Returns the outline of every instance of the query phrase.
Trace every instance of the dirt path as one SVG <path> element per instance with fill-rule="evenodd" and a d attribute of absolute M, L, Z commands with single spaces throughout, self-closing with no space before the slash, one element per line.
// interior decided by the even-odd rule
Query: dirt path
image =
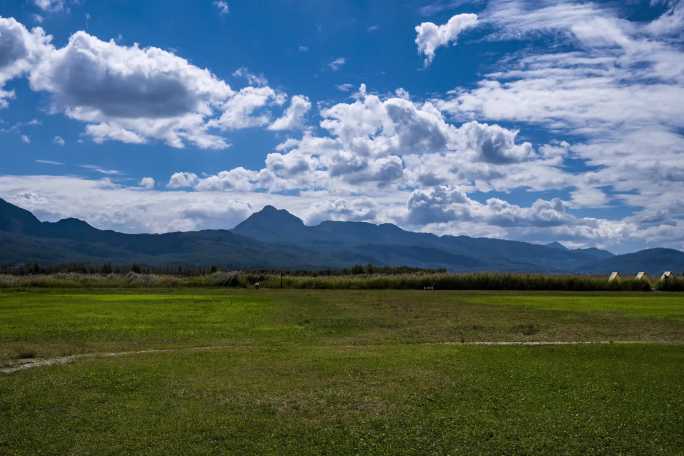
<path fill-rule="evenodd" d="M 161 349 L 152 349 L 132 351 L 89 353 L 50 358 L 27 358 L 10 361 L 8 366 L 0 368 L 0 374 L 10 374 L 20 371 L 35 368 L 67 364 L 85 359 L 112 358 L 139 355 L 163 353 L 203 352 L 227 350 L 236 348 L 235 344 L 230 346 L 213 346 Z M 607 345 L 684 345 L 684 342 L 654 341 L 480 341 L 478 342 L 437 342 L 419 343 L 414 345 L 442 345 L 465 346 L 554 346 Z"/>

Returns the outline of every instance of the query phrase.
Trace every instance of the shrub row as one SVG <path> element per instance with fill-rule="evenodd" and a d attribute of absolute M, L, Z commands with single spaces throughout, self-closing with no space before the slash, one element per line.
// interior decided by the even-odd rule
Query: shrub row
<path fill-rule="evenodd" d="M 460 274 L 434 273 L 380 274 L 348 275 L 327 275 L 309 276 L 238 272 L 217 272 L 203 275 L 191 276 L 130 273 L 124 274 L 94 274 L 72 273 L 42 274 L 20 276 L 10 275 L 0 275 L 0 288 L 42 287 L 47 288 L 164 288 L 191 287 L 223 287 L 246 288 L 258 286 L 266 288 L 315 289 L 416 289 L 433 288 L 437 290 L 521 290 L 590 291 L 650 291 L 654 289 L 662 291 L 684 291 L 684 278 L 678 278 L 652 283 L 646 281 L 628 280 L 610 282 L 604 277 L 489 273 Z"/>
<path fill-rule="evenodd" d="M 658 281 L 655 285 L 655 289 L 659 291 L 663 291 L 680 292 L 684 291 L 684 277 L 676 277 L 665 280 Z"/>
<path fill-rule="evenodd" d="M 482 273 L 474 274 L 442 274 L 433 274 L 381 275 L 351 276 L 286 277 L 283 280 L 283 287 L 288 288 L 319 289 L 416 289 L 433 288 L 437 290 L 522 290 L 593 291 L 651 291 L 651 284 L 645 281 L 627 280 L 609 283 L 606 279 L 586 276 L 560 276 Z M 278 283 L 272 279 L 267 282 L 268 287 L 277 287 Z"/>

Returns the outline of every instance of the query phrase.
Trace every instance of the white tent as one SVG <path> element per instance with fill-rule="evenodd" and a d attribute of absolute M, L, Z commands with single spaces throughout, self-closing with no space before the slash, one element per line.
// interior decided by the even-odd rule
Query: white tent
<path fill-rule="evenodd" d="M 619 272 L 612 272 L 609 277 L 609 282 L 619 281 L 621 278 L 621 276 Z"/>
<path fill-rule="evenodd" d="M 672 278 L 673 278 L 673 274 L 671 271 L 667 271 L 662 274 L 660 279 L 663 280 L 668 280 Z"/>
<path fill-rule="evenodd" d="M 649 280 L 650 278 L 650 276 L 645 272 L 639 272 L 635 277 L 636 280 Z"/>

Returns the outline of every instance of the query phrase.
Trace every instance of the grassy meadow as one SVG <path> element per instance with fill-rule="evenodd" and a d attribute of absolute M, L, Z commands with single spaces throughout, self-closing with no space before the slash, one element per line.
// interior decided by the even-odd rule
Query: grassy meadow
<path fill-rule="evenodd" d="M 38 367 L 9 374 L 0 372 L 0 455 L 69 454 L 257 454 L 261 455 L 432 454 L 684 454 L 684 295 L 673 293 L 486 292 L 389 290 L 117 289 L 45 289 L 0 290 L 0 368 L 16 366 L 20 358 L 40 359 L 66 355 L 161 349 L 174 351 L 79 359 L 69 364 Z M 546 345 L 530 346 L 472 345 L 476 342 L 611 342 L 599 345 Z"/>

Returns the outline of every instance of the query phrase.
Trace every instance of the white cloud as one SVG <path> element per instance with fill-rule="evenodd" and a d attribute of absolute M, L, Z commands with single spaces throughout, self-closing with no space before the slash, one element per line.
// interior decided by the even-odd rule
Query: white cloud
<path fill-rule="evenodd" d="M 307 97 L 302 95 L 297 95 L 292 97 L 290 104 L 282 116 L 274 121 L 268 128 L 275 131 L 286 130 L 291 130 L 301 128 L 304 126 L 305 117 L 311 107 L 311 103 Z"/>
<path fill-rule="evenodd" d="M 12 18 L 6 18 L 0 17 L 0 109 L 8 105 L 8 100 L 15 97 L 14 92 L 4 90 L 5 84 L 9 81 L 25 74 L 49 51 L 51 37 L 47 36 L 41 28 L 36 28 L 30 31 L 24 26 Z"/>
<path fill-rule="evenodd" d="M 333 71 L 338 71 L 343 66 L 346 64 L 346 58 L 342 57 L 339 57 L 335 59 L 328 63 L 328 67 Z"/>
<path fill-rule="evenodd" d="M 60 146 L 64 146 L 65 144 L 65 140 L 60 136 L 55 136 L 53 139 L 53 143 Z"/>
<path fill-rule="evenodd" d="M 223 149 L 229 147 L 227 140 L 215 132 L 269 125 L 272 117 L 269 108 L 281 106 L 287 97 L 266 86 L 266 78 L 252 74 L 242 67 L 234 74 L 260 87 L 245 87 L 237 92 L 206 69 L 202 69 L 168 51 L 152 47 L 122 46 L 113 41 L 103 41 L 85 32 L 78 32 L 71 36 L 65 48 L 56 49 L 50 45 L 50 38 L 38 27 L 31 32 L 13 19 L 0 18 L 0 108 L 15 94 L 1 90 L 6 81 L 28 73 L 32 90 L 49 92 L 52 96 L 52 111 L 86 123 L 85 133 L 95 142 L 114 141 L 139 144 L 160 140 L 175 148 L 182 148 L 188 144 L 207 149 Z"/>
<path fill-rule="evenodd" d="M 580 247 L 589 246 L 616 247 L 624 249 L 625 244 L 642 245 L 645 239 L 641 233 L 639 226 L 629 219 L 616 221 L 574 216 L 570 212 L 568 203 L 557 198 L 549 200 L 538 199 L 530 206 L 524 207 L 496 198 L 489 198 L 483 203 L 474 200 L 461 190 L 444 186 L 414 191 L 409 199 L 406 221 L 409 225 L 435 232 L 471 235 L 481 233 L 487 236 L 503 237 L 537 241 L 561 240 L 570 245 Z M 681 238 L 668 239 L 660 233 L 649 240 L 649 243 L 664 244 L 680 248 L 684 243 Z"/>
<path fill-rule="evenodd" d="M 154 178 L 150 177 L 144 177 L 139 181 L 138 185 L 143 188 L 149 190 L 154 188 L 156 184 L 156 182 Z"/>
<path fill-rule="evenodd" d="M 307 131 L 301 139 L 287 139 L 266 157 L 264 169 L 256 170 L 238 168 L 200 179 L 194 187 L 199 190 L 256 190 L 269 192 L 326 190 L 339 193 L 391 191 L 405 190 L 446 183 L 456 183 L 483 191 L 497 190 L 502 191 L 523 187 L 545 189 L 551 186 L 571 186 L 571 180 L 559 167 L 568 148 L 545 146 L 542 153 L 536 153 L 530 143 L 517 141 L 517 132 L 499 126 L 471 122 L 458 126 L 448 123 L 432 103 L 413 103 L 403 91 L 400 97 L 381 98 L 370 94 L 363 85 L 352 102 L 338 104 L 322 109 L 320 126 L 328 133 L 317 137 Z"/>
<path fill-rule="evenodd" d="M 227 130 L 240 129 L 264 126 L 268 124 L 271 120 L 271 113 L 264 109 L 269 106 L 275 104 L 282 104 L 284 97 L 269 87 L 247 87 L 242 89 L 223 105 L 223 112 L 219 118 L 214 120 L 210 121 L 209 126 Z"/>
<path fill-rule="evenodd" d="M 43 160 L 37 159 L 39 160 L 34 160 L 35 163 L 43 164 L 47 165 L 56 166 L 61 166 L 65 164 L 62 162 L 51 160 Z"/>
<path fill-rule="evenodd" d="M 86 128 L 86 134 L 96 143 L 100 144 L 106 141 L 110 140 L 133 144 L 142 144 L 146 142 L 146 138 L 143 136 L 131 130 L 129 130 L 115 123 L 101 123 L 93 125 L 88 125 Z"/>
<path fill-rule="evenodd" d="M 56 12 L 63 11 L 65 7 L 65 0 L 33 0 L 33 3 L 40 9 L 45 12 Z"/>
<path fill-rule="evenodd" d="M 107 180 L 96 180 L 56 176 L 0 176 L 0 196 L 13 203 L 32 211 L 42 220 L 54 221 L 68 217 L 75 217 L 86 221 L 100 229 L 112 229 L 128 233 L 151 232 L 155 233 L 209 229 L 231 228 L 255 211 L 248 197 L 241 195 L 234 196 L 224 193 L 190 193 L 181 191 L 165 192 L 153 190 L 140 191 L 140 187 L 124 187 Z M 87 194 L 87 204 L 82 196 Z M 252 198 L 256 205 L 260 200 Z"/>
<path fill-rule="evenodd" d="M 221 140 L 208 132 L 205 119 L 219 109 L 233 94 L 231 88 L 208 71 L 195 67 L 185 60 L 161 49 L 119 46 L 113 41 L 105 42 L 84 32 L 77 32 L 71 37 L 67 46 L 51 53 L 32 70 L 30 79 L 33 90 L 42 90 L 53 94 L 53 110 L 64 112 L 68 116 L 88 123 L 87 133 L 99 142 L 105 139 L 126 139 L 130 142 L 142 142 L 148 139 L 160 139 L 173 147 L 183 147 L 186 141 L 201 146 L 206 143 L 221 144 Z"/>
<path fill-rule="evenodd" d="M 419 52 L 425 56 L 425 66 L 429 65 L 433 60 L 437 49 L 441 47 L 446 46 L 450 43 L 455 43 L 461 33 L 478 25 L 478 15 L 467 13 L 453 16 L 445 25 L 437 25 L 431 22 L 424 22 L 414 28 L 417 34 L 415 41 Z"/>
<path fill-rule="evenodd" d="M 354 200 L 340 199 L 333 199 L 320 201 L 313 204 L 309 213 L 304 216 L 305 223 L 312 225 L 316 225 L 322 222 L 331 220 L 338 221 L 362 221 L 373 222 L 377 220 L 380 211 L 377 204 L 374 200 L 367 198 L 352 199 Z"/>
<path fill-rule="evenodd" d="M 224 0 L 217 0 L 213 2 L 214 5 L 218 10 L 221 15 L 227 15 L 230 11 L 229 4 Z"/>
<path fill-rule="evenodd" d="M 653 125 L 666 125 L 673 128 L 683 128 L 684 108 L 680 101 L 684 95 L 684 52 L 666 36 L 656 38 L 645 36 L 649 26 L 662 20 L 664 16 L 651 23 L 636 23 L 617 17 L 614 9 L 590 3 L 554 2 L 531 2 L 519 0 L 501 0 L 490 5 L 482 20 L 497 29 L 490 39 L 519 39 L 545 34 L 547 39 L 556 40 L 542 52 L 529 52 L 516 59 L 502 62 L 499 71 L 490 74 L 473 90 L 455 92 L 452 101 L 440 107 L 458 116 L 474 116 L 492 119 L 542 123 L 555 128 L 565 128 L 584 133 L 615 131 L 616 127 L 629 124 L 632 128 Z M 562 51 L 552 52 L 554 44 L 566 46 Z M 575 50 L 567 51 L 569 45 L 575 45 Z"/>
<path fill-rule="evenodd" d="M 252 73 L 245 67 L 241 67 L 233 72 L 233 77 L 234 77 L 246 80 L 250 85 L 259 86 L 264 86 L 268 85 L 268 79 L 263 75 L 257 75 Z"/>
<path fill-rule="evenodd" d="M 453 91 L 450 100 L 432 100 L 438 108 L 455 119 L 484 119 L 540 126 L 557 135 L 571 134 L 575 137 L 573 145 L 539 147 L 540 156 L 561 166 L 565 159 L 578 160 L 587 167 L 560 180 L 547 173 L 542 178 L 550 189 L 571 188 L 571 206 L 578 208 L 600 208 L 612 205 L 627 205 L 634 214 L 620 221 L 624 225 L 641 223 L 639 217 L 657 208 L 669 214 L 670 221 L 684 217 L 684 209 L 671 205 L 679 193 L 684 172 L 684 76 L 684 53 L 681 47 L 681 33 L 684 29 L 680 2 L 671 2 L 665 14 L 651 22 L 636 22 L 620 17 L 620 9 L 591 2 L 572 2 L 501 0 L 490 4 L 480 18 L 492 32 L 489 38 L 510 40 L 535 39 L 542 35 L 550 44 L 541 49 L 532 47 L 500 62 L 496 71 L 487 75 L 474 89 Z M 622 231 L 614 224 L 597 222 L 594 227 L 572 228 L 584 234 Z M 496 186 L 498 178 L 489 175 L 486 184 Z M 537 160 L 525 165 L 531 170 Z M 506 180 L 509 184 L 513 181 L 510 175 Z"/>
<path fill-rule="evenodd" d="M 202 192 L 225 191 L 241 191 L 246 192 L 257 191 L 269 188 L 273 176 L 267 170 L 256 171 L 248 170 L 242 167 L 238 167 L 227 171 L 222 171 L 215 175 L 204 178 L 196 181 L 193 185 L 195 189 Z"/>
<path fill-rule="evenodd" d="M 448 222 L 455 220 L 466 220 L 471 218 L 470 211 L 470 205 L 475 203 L 461 190 L 444 186 L 439 186 L 425 190 L 417 190 L 412 193 L 408 202 L 408 207 L 409 211 L 407 220 L 409 224 L 419 226 L 434 223 Z"/>
<path fill-rule="evenodd" d="M 684 5 L 678 0 L 674 0 L 670 2 L 659 2 L 661 3 L 669 3 L 669 8 L 667 12 L 655 20 L 649 23 L 646 28 L 649 33 L 656 36 L 671 35 L 679 35 L 684 27 Z"/>
<path fill-rule="evenodd" d="M 24 144 L 30 144 L 31 142 L 31 138 L 27 135 L 23 134 L 19 136 L 21 140 Z"/>
<path fill-rule="evenodd" d="M 176 172 L 171 176 L 167 185 L 167 188 L 173 189 L 188 188 L 195 186 L 198 183 L 199 179 L 197 175 L 193 173 L 187 172 Z"/>
<path fill-rule="evenodd" d="M 497 125 L 490 125 L 482 124 L 474 121 L 464 124 L 461 128 L 467 139 L 469 147 L 476 151 L 482 161 L 498 164 L 524 161 L 530 159 L 533 153 L 532 145 L 528 142 L 520 144 L 516 144 L 516 138 L 519 132 L 506 129 Z"/>
<path fill-rule="evenodd" d="M 272 109 L 281 109 L 288 96 L 268 87 L 265 77 L 252 74 L 245 68 L 239 68 L 234 75 L 256 85 L 245 87 L 236 92 L 225 82 L 206 69 L 200 68 L 172 53 L 155 47 L 121 46 L 113 40 L 104 41 L 83 31 L 72 34 L 66 46 L 56 49 L 50 43 L 50 38 L 39 28 L 29 31 L 13 19 L 0 18 L 0 109 L 15 93 L 3 90 L 5 82 L 28 73 L 31 89 L 51 93 L 51 112 L 60 112 L 73 119 L 86 123 L 85 134 L 97 143 L 114 141 L 137 144 L 161 141 L 174 148 L 182 148 L 189 144 L 204 149 L 225 149 L 231 144 L 219 133 L 237 129 L 268 126 L 273 120 Z M 305 104 L 300 96 L 288 112 L 283 113 L 283 125 L 290 117 L 295 123 Z"/>
<path fill-rule="evenodd" d="M 83 164 L 85 165 L 80 165 L 81 168 L 97 172 L 97 173 L 109 176 L 115 176 L 123 174 L 118 170 L 104 168 L 102 167 L 97 165 L 87 164 Z"/>

